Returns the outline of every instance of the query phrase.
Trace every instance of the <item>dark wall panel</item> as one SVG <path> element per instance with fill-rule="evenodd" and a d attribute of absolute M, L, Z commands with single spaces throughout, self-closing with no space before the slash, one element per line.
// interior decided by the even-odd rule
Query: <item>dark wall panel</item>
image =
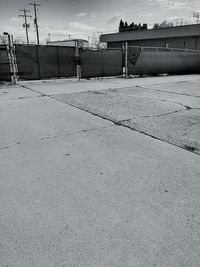
<path fill-rule="evenodd" d="M 134 51 L 133 49 L 129 51 L 129 74 L 140 75 L 152 75 L 168 73 L 169 74 L 183 74 L 196 73 L 200 73 L 200 53 L 192 52 L 183 52 L 161 51 L 146 51 L 144 50 L 140 52 L 138 56 L 138 51 Z M 138 57 L 136 62 L 132 59 Z"/>
<path fill-rule="evenodd" d="M 5 46 L 0 46 L 0 81 L 11 81 L 10 72 L 10 68 L 8 56 L 7 47 Z"/>
<path fill-rule="evenodd" d="M 85 50 L 81 51 L 80 55 L 81 69 L 81 77 L 84 78 L 97 77 L 116 76 L 121 75 L 123 70 L 122 63 L 122 50 L 112 50 L 106 49 L 108 50 L 96 50 L 98 51 L 90 50 Z"/>

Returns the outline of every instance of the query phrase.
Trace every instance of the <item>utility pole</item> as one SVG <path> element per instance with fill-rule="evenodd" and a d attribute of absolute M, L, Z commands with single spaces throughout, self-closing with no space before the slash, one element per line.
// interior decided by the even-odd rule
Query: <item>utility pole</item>
<path fill-rule="evenodd" d="M 49 43 L 51 40 L 51 35 L 52 34 L 48 33 L 48 37 Z"/>
<path fill-rule="evenodd" d="M 20 11 L 24 13 L 23 15 L 19 15 L 19 17 L 24 17 L 25 21 L 24 25 L 23 23 L 23 27 L 24 27 L 26 31 L 27 45 L 29 44 L 28 29 L 29 27 L 30 29 L 30 26 L 27 22 L 27 18 L 30 17 L 30 18 L 33 17 L 26 14 L 29 12 L 30 12 L 30 10 L 22 9 L 24 10 L 20 9 Z"/>
<path fill-rule="evenodd" d="M 37 7 L 41 6 L 41 4 L 38 4 L 34 2 L 35 3 L 31 3 L 28 5 L 32 5 L 34 8 L 34 16 L 35 14 L 34 23 L 36 28 L 37 38 L 37 43 L 39 46 L 39 31 L 38 27 L 39 29 L 38 24 L 37 9 Z"/>

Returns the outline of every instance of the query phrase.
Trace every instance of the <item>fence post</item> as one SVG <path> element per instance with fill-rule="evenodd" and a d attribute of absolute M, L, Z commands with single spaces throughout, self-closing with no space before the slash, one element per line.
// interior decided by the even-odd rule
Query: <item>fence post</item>
<path fill-rule="evenodd" d="M 37 61 L 38 69 L 38 77 L 40 81 L 41 78 L 41 74 L 40 65 L 39 52 L 39 46 L 37 45 L 35 46 L 36 48 Z"/>
<path fill-rule="evenodd" d="M 59 52 L 59 46 L 56 47 L 57 55 L 57 60 L 58 74 L 58 78 L 60 78 L 61 77 L 60 72 L 60 65 Z"/>
<path fill-rule="evenodd" d="M 77 77 L 80 82 L 81 74 L 80 64 L 79 61 L 80 63 L 79 57 L 80 57 L 79 53 L 78 40 L 76 40 L 75 43 L 75 57 L 76 65 Z"/>
<path fill-rule="evenodd" d="M 129 43 L 125 42 L 125 77 L 127 80 L 128 76 L 128 44 Z"/>
<path fill-rule="evenodd" d="M 15 85 L 17 82 L 17 70 L 15 54 L 13 40 L 13 35 L 12 37 L 9 33 L 8 35 L 8 51 L 10 62 L 10 67 L 11 79 L 11 83 Z"/>

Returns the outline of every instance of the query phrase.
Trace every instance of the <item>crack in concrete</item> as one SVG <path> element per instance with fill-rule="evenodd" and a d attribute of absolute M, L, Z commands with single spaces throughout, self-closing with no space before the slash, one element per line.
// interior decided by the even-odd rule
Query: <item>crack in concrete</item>
<path fill-rule="evenodd" d="M 195 148 L 194 150 L 190 148 L 185 145 L 181 146 L 173 143 L 171 142 L 166 141 L 155 136 L 145 132 L 137 129 L 128 125 L 124 124 L 124 123 L 129 121 L 131 119 L 124 120 L 124 122 L 122 121 L 118 121 L 111 118 L 109 118 L 106 116 L 101 115 L 97 113 L 95 113 L 86 109 L 82 108 L 70 103 L 67 103 L 61 100 L 55 98 L 54 96 L 46 95 L 47 96 L 50 98 L 62 103 L 86 112 L 95 116 L 103 119 L 113 123 L 114 125 L 121 126 L 130 130 L 135 131 L 144 135 L 150 137 L 154 139 L 174 146 L 192 153 L 197 155 L 200 156 L 200 154 L 196 152 Z M 23 87 L 25 88 L 36 92 L 40 94 L 42 93 L 24 86 Z M 136 87 L 148 90 L 148 88 L 144 88 L 139 86 L 136 86 Z M 153 90 L 156 91 L 158 90 L 151 89 L 149 90 Z M 107 126 L 107 127 L 111 127 L 112 126 Z M 159 90 L 159 91 L 164 92 L 160 90 Z M 167 92 L 167 93 L 171 94 L 168 92 Z M 105 128 L 107 128 L 106 127 L 102 127 Z M 132 88 L 131 86 L 130 88 Z M 188 96 L 190 96 L 189 94 Z M 181 111 L 183 111 L 182 109 Z M 189 108 L 190 110 L 190 107 Z"/>
<path fill-rule="evenodd" d="M 141 118 L 149 118 L 160 117 L 164 116 L 162 117 L 169 115 L 184 111 L 186 110 L 184 109 L 180 109 L 178 110 L 177 110 L 165 113 L 161 114 L 152 115 L 148 115 L 143 117 L 138 117 Z"/>
<path fill-rule="evenodd" d="M 188 149 L 187 146 L 184 145 L 182 146 L 176 144 L 168 141 L 166 141 L 146 132 L 139 130 L 133 127 L 126 124 L 125 123 L 131 120 L 129 119 L 122 121 L 118 121 L 111 118 L 105 117 L 107 116 L 100 115 L 100 114 L 89 111 L 88 110 L 77 106 L 73 104 L 64 102 L 60 100 L 57 100 L 65 104 L 86 112 L 93 115 L 111 122 L 115 125 L 125 127 L 123 128 L 128 128 L 128 129 L 145 135 L 146 136 L 150 137 L 156 140 L 169 144 L 192 153 L 197 155 L 200 156 L 200 154 L 196 152 L 198 151 L 196 150 Z"/>
<path fill-rule="evenodd" d="M 106 128 L 113 127 L 113 125 L 108 125 L 110 126 L 105 126 L 101 127 L 91 128 L 78 131 L 76 131 L 74 132 L 61 135 L 58 136 L 58 135 L 42 137 L 36 141 L 34 142 L 18 142 L 14 144 L 8 145 L 6 145 L 2 147 L 0 147 L 0 151 L 2 150 L 6 150 L 11 148 L 16 147 L 19 145 L 28 144 L 37 144 L 42 141 L 50 140 L 60 138 L 67 136 L 70 136 L 83 133 L 97 130 Z"/>
<path fill-rule="evenodd" d="M 137 86 L 135 87 L 140 88 L 145 90 L 149 90 L 156 91 L 168 94 L 172 94 L 184 96 L 188 96 L 196 98 L 200 98 L 200 96 L 198 96 L 182 93 L 173 92 L 169 91 L 165 91 L 157 89 L 148 88 L 141 86 Z"/>

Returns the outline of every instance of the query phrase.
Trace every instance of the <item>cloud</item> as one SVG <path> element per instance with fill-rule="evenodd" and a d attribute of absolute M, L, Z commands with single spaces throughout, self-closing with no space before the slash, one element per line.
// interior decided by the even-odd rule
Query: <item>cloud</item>
<path fill-rule="evenodd" d="M 72 28 L 78 29 L 84 31 L 88 31 L 95 30 L 95 28 L 86 24 L 76 22 L 72 22 L 68 24 L 70 25 L 69 26 Z"/>
<path fill-rule="evenodd" d="M 10 20 L 11 23 L 18 23 L 22 20 L 18 17 L 11 17 Z"/>
<path fill-rule="evenodd" d="M 84 13 L 79 13 L 75 15 L 78 17 L 85 17 L 86 15 L 86 13 L 82 12 Z"/>
<path fill-rule="evenodd" d="M 124 15 L 122 14 L 117 14 L 113 16 L 108 19 L 107 22 L 108 24 L 117 22 L 121 19 L 122 19 Z"/>

